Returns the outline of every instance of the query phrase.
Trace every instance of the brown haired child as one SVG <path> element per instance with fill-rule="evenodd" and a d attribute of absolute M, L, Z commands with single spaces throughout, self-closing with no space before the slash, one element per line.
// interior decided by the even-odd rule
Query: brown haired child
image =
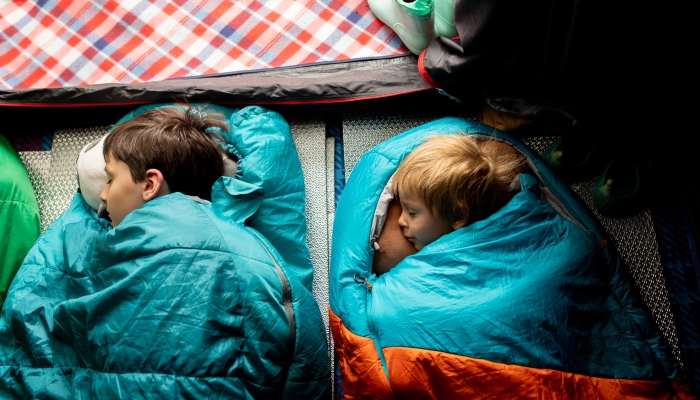
<path fill-rule="evenodd" d="M 139 208 L 149 201 L 170 193 L 179 192 L 211 201 L 211 188 L 215 181 L 222 175 L 224 167 L 221 147 L 216 142 L 216 136 L 204 131 L 215 126 L 227 132 L 228 126 L 220 120 L 221 116 L 217 114 L 206 114 L 194 108 L 183 109 L 172 107 L 165 107 L 148 111 L 118 125 L 105 139 L 103 153 L 105 158 L 108 181 L 100 197 L 105 203 L 113 226 L 117 226 L 130 212 Z"/>

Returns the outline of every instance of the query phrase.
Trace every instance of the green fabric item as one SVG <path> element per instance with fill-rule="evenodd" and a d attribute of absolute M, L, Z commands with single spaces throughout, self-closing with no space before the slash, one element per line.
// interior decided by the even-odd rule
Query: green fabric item
<path fill-rule="evenodd" d="M 433 0 L 415 0 L 413 1 L 397 0 L 406 10 L 413 14 L 421 17 L 430 14 L 434 8 L 434 4 Z"/>
<path fill-rule="evenodd" d="M 41 232 L 39 209 L 27 171 L 18 155 L 6 138 L 0 136 L 0 199 L 0 247 L 0 307 L 3 303 L 10 285 L 23 260 Z"/>

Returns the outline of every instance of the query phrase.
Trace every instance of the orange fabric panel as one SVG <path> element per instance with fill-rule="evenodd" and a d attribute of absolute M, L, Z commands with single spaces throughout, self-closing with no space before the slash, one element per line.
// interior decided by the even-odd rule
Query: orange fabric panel
<path fill-rule="evenodd" d="M 685 381 L 685 380 L 680 373 L 672 383 L 674 389 L 678 398 L 685 400 L 692 400 L 698 398 L 692 392 L 690 387 Z"/>
<path fill-rule="evenodd" d="M 397 398 L 426 399 L 489 398 L 546 399 L 671 399 L 678 398 L 687 399 L 694 398 L 690 393 L 689 388 L 680 381 L 674 382 L 675 393 L 668 382 L 595 378 L 588 376 L 549 370 L 503 364 L 435 351 L 398 347 L 384 348 L 384 354 L 388 367 L 392 386 Z"/>
<path fill-rule="evenodd" d="M 355 335 L 346 328 L 340 318 L 335 315 L 329 306 L 330 324 L 342 376 L 342 388 L 345 399 L 395 399 L 372 339 Z"/>

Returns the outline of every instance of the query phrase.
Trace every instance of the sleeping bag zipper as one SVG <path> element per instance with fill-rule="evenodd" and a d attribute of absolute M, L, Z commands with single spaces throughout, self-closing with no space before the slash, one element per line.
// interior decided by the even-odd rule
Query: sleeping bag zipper
<path fill-rule="evenodd" d="M 371 337 L 379 357 L 389 385 L 391 386 L 391 381 L 389 376 L 387 364 L 382 349 L 378 340 L 378 333 L 371 318 L 371 313 L 367 311 L 367 322 Z M 364 283 L 367 287 L 367 304 L 366 309 L 371 311 L 373 288 L 377 277 L 374 273 L 370 275 L 369 279 L 364 278 L 362 275 L 355 275 L 355 281 L 358 282 L 358 277 L 363 280 L 359 283 Z"/>
<path fill-rule="evenodd" d="M 290 331 L 290 362 L 291 360 L 291 354 L 294 353 L 296 337 L 295 320 L 294 310 L 292 304 L 291 287 L 287 278 L 283 271 L 263 242 L 254 233 L 254 235 L 263 248 L 267 253 L 271 260 L 274 266 L 282 284 L 282 295 L 283 305 L 288 319 Z M 287 366 L 285 366 L 285 371 L 286 373 Z"/>

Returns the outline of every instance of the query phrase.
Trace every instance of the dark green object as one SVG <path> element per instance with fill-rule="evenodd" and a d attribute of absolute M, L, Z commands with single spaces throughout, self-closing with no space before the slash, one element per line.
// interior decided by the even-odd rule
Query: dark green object
<path fill-rule="evenodd" d="M 592 138 L 575 134 L 564 136 L 558 139 L 545 150 L 543 157 L 549 166 L 563 178 L 570 182 L 581 181 L 592 177 L 599 173 L 603 168 L 607 156 L 602 141 Z"/>
<path fill-rule="evenodd" d="M 623 157 L 612 160 L 592 188 L 592 198 L 594 206 L 604 215 L 612 217 L 620 217 L 634 214 L 640 211 L 646 204 L 644 177 L 644 165 L 638 161 L 628 157 Z"/>

